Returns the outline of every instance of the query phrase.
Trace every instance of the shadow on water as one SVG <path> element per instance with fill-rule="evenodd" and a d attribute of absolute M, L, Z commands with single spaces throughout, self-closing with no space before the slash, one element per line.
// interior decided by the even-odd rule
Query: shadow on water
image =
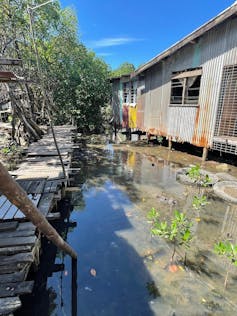
<path fill-rule="evenodd" d="M 22 308 L 14 313 L 15 316 L 34 316 L 51 315 L 51 312 L 56 309 L 57 305 L 56 301 L 61 292 L 57 289 L 47 286 L 48 277 L 49 278 L 58 273 L 60 274 L 61 282 L 60 287 L 62 287 L 62 278 L 65 267 L 63 254 L 58 252 L 56 247 L 44 237 L 41 239 L 42 251 L 40 258 L 40 265 L 36 272 L 33 268 L 30 274 L 30 280 L 31 278 L 35 279 L 33 292 L 31 295 L 22 297 Z M 70 233 L 76 227 L 76 223 L 69 221 L 70 212 L 72 211 L 72 206 L 68 199 L 63 199 L 59 204 L 57 209 L 61 214 L 61 220 L 54 222 L 53 226 L 65 240 L 69 231 Z M 77 290 L 76 285 L 76 279 L 72 279 L 70 287 L 72 301 L 75 302 L 73 299 Z M 69 315 L 75 316 L 77 315 L 76 308 L 77 304 L 72 305 L 72 313 Z M 63 306 L 63 297 L 60 295 L 60 306 Z M 72 278 L 76 275 L 75 269 L 71 269 L 73 270 Z M 72 268 L 75 264 L 72 260 Z"/>

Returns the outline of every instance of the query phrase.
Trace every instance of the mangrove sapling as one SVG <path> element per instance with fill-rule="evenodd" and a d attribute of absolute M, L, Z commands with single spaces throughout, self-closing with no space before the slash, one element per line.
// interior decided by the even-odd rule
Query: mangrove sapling
<path fill-rule="evenodd" d="M 201 170 L 199 165 L 195 165 L 189 169 L 187 175 L 197 184 L 198 188 L 198 194 L 193 197 L 192 205 L 194 209 L 199 211 L 199 210 L 210 202 L 207 201 L 207 197 L 203 194 L 201 192 L 201 187 L 205 188 L 206 187 L 211 183 L 211 180 L 208 174 L 203 174 L 202 175 Z"/>
<path fill-rule="evenodd" d="M 214 249 L 215 253 L 228 259 L 230 263 L 231 264 L 237 266 L 237 245 L 232 244 L 230 241 L 223 241 L 225 242 L 220 241 L 220 242 L 214 245 Z M 226 289 L 228 280 L 229 270 L 229 268 L 226 273 L 224 284 L 224 288 Z"/>
<path fill-rule="evenodd" d="M 171 263 L 173 263 L 175 255 L 177 251 L 177 247 L 182 245 L 187 249 L 189 246 L 192 239 L 191 227 L 193 226 L 192 222 L 188 220 L 185 214 L 180 212 L 176 210 L 174 212 L 174 217 L 171 219 L 170 224 L 166 221 L 162 221 L 158 218 L 160 217 L 158 211 L 153 207 L 148 213 L 147 218 L 151 221 L 152 225 L 151 230 L 151 234 L 155 236 L 159 236 L 171 242 L 173 246 L 173 250 L 171 258 Z M 186 251 L 185 249 L 184 263 L 186 266 Z"/>
<path fill-rule="evenodd" d="M 200 210 L 200 209 L 210 203 L 207 201 L 207 197 L 204 195 L 200 195 L 202 196 L 195 195 L 193 198 L 192 205 L 195 210 Z"/>

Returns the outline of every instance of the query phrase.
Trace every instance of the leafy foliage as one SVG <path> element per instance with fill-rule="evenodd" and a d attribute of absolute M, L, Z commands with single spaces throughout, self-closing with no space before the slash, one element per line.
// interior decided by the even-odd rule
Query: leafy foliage
<path fill-rule="evenodd" d="M 214 251 L 219 255 L 224 256 L 230 260 L 230 262 L 236 266 L 237 266 L 237 245 L 233 245 L 230 241 L 226 241 L 224 242 L 220 241 L 220 242 L 214 245 Z"/>
<path fill-rule="evenodd" d="M 111 72 L 111 77 L 119 77 L 123 75 L 127 75 L 135 71 L 135 68 L 133 64 L 126 62 L 122 64 L 118 67 L 118 68 Z"/>
<path fill-rule="evenodd" d="M 193 198 L 192 205 L 194 209 L 199 210 L 203 207 L 207 205 L 208 204 L 210 203 L 207 201 L 207 197 L 204 195 L 200 195 L 202 196 L 195 195 Z"/>
<path fill-rule="evenodd" d="M 0 54 L 3 56 L 23 59 L 24 69 L 19 70 L 18 75 L 22 75 L 30 80 L 28 88 L 32 103 L 32 112 L 36 114 L 41 113 L 44 92 L 43 94 L 42 85 L 47 92 L 47 105 L 50 105 L 50 109 L 56 123 L 67 123 L 71 121 L 73 117 L 79 128 L 84 131 L 99 131 L 103 124 L 103 109 L 107 104 L 110 98 L 110 85 L 109 81 L 110 73 L 110 69 L 104 61 L 96 57 L 94 53 L 88 50 L 78 39 L 77 18 L 72 10 L 67 8 L 61 9 L 59 2 L 53 2 L 32 11 L 32 17 L 35 41 L 39 56 L 41 72 L 40 76 L 37 70 L 37 61 L 29 25 L 29 14 L 27 10 L 27 5 L 32 6 L 31 0 L 2 0 L 0 8 Z M 44 2 L 41 0 L 34 0 L 34 7 Z"/>
<path fill-rule="evenodd" d="M 203 187 L 207 187 L 211 182 L 211 180 L 208 174 L 203 175 L 201 172 L 200 165 L 195 165 L 189 169 L 187 174 L 190 178 L 191 179 L 198 185 Z"/>
<path fill-rule="evenodd" d="M 168 240 L 174 245 L 174 249 L 172 257 L 172 262 L 176 250 L 176 246 L 184 245 L 186 248 L 189 247 L 190 242 L 192 239 L 191 226 L 192 228 L 192 222 L 189 221 L 184 213 L 182 213 L 177 210 L 174 211 L 174 215 L 171 220 L 170 224 L 166 221 L 162 221 L 158 218 L 160 217 L 158 211 L 156 211 L 154 207 L 147 213 L 147 218 L 151 221 L 152 225 L 151 230 L 152 235 L 159 236 Z"/>

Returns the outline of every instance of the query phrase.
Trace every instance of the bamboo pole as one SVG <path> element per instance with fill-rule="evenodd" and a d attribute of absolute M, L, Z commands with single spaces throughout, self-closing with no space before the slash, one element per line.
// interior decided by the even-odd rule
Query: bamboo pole
<path fill-rule="evenodd" d="M 44 216 L 40 213 L 36 207 L 28 197 L 26 193 L 17 183 L 10 175 L 6 169 L 0 161 L 0 192 L 6 196 L 10 202 L 17 206 L 32 223 L 54 244 L 60 249 L 69 254 L 72 258 L 76 259 L 77 255 L 75 251 L 67 244 L 57 232 L 50 224 Z"/>

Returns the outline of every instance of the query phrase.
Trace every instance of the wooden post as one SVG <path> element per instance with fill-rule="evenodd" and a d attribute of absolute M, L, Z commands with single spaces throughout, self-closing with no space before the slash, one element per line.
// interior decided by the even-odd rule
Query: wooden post
<path fill-rule="evenodd" d="M 172 148 L 172 141 L 170 137 L 168 140 L 168 149 L 171 150 Z"/>
<path fill-rule="evenodd" d="M 62 238 L 57 232 L 49 223 L 45 217 L 41 214 L 33 203 L 28 197 L 27 194 L 17 183 L 10 175 L 0 161 L 0 192 L 6 196 L 10 202 L 17 206 L 34 225 L 51 241 L 59 248 L 64 251 L 68 254 L 73 258 L 77 258 L 77 254 Z"/>
<path fill-rule="evenodd" d="M 202 161 L 205 162 L 206 161 L 208 153 L 208 148 L 206 147 L 203 148 Z"/>

